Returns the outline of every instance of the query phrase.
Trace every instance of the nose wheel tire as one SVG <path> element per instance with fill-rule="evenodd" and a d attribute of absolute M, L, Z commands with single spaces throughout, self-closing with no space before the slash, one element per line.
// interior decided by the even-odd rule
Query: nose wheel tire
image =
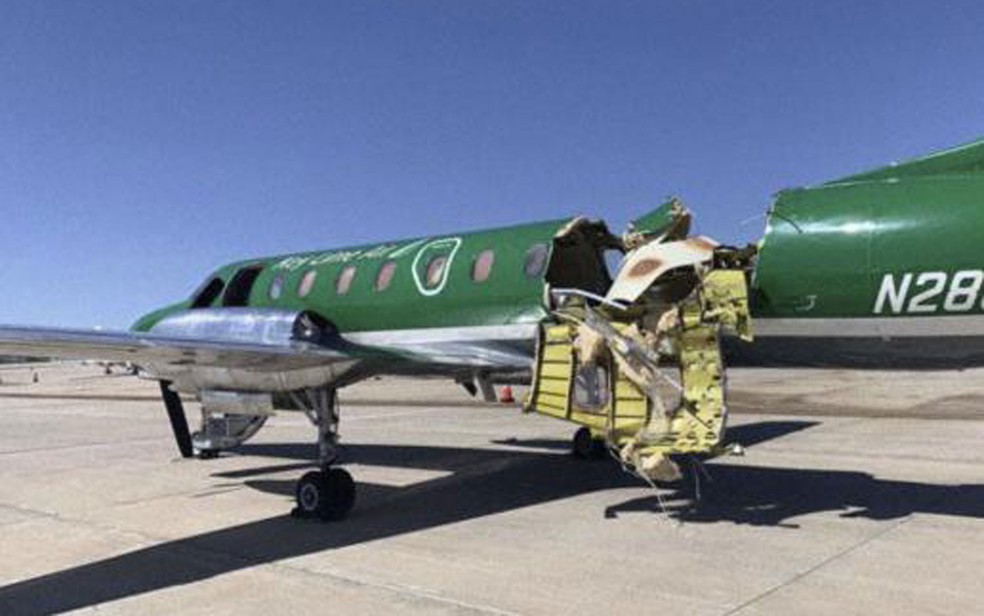
<path fill-rule="evenodd" d="M 325 471 L 311 471 L 302 476 L 296 486 L 295 496 L 297 505 L 293 513 L 297 517 L 316 518 L 326 521 L 336 521 L 345 518 L 351 510 L 355 501 L 355 484 L 349 472 L 339 468 L 331 468 Z"/>
<path fill-rule="evenodd" d="M 606 447 L 604 441 L 593 436 L 589 428 L 585 427 L 581 427 L 575 433 L 572 440 L 571 452 L 574 457 L 581 459 L 598 459 L 604 457 Z"/>

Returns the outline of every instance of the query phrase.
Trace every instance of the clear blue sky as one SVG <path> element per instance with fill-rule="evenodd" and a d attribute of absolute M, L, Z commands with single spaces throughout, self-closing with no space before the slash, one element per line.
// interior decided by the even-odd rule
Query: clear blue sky
<path fill-rule="evenodd" d="M 619 231 L 627 220 L 676 193 L 698 213 L 698 231 L 725 241 L 754 240 L 763 221 L 741 222 L 766 211 L 772 193 L 784 187 L 818 182 L 974 139 L 984 134 L 984 6 L 977 2 L 749 1 L 545 2 L 419 1 L 385 2 L 110 1 L 86 2 L 4 1 L 0 17 L 0 322 L 125 327 L 141 313 L 184 296 L 217 264 L 244 257 L 489 226 L 582 213 L 605 218 Z"/>

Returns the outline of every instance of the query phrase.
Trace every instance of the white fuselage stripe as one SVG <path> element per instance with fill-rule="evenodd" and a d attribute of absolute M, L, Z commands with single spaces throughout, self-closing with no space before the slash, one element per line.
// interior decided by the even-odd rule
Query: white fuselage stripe
<path fill-rule="evenodd" d="M 758 337 L 826 337 L 867 338 L 984 336 L 984 314 L 977 315 L 874 317 L 825 318 L 759 318 L 752 321 L 754 335 Z M 385 330 L 344 334 L 345 338 L 355 343 L 374 346 L 435 344 L 456 342 L 499 341 L 523 341 L 535 339 L 538 323 L 525 324 Z"/>
<path fill-rule="evenodd" d="M 358 344 L 386 346 L 391 345 L 406 345 L 435 344 L 453 342 L 494 341 L 523 341 L 535 339 L 538 323 L 525 323 L 523 324 L 432 328 L 374 331 L 343 334 L 345 339 Z"/>
<path fill-rule="evenodd" d="M 819 337 L 866 338 L 945 337 L 984 336 L 984 314 L 974 315 L 827 318 L 761 318 L 752 320 L 753 334 L 758 337 Z"/>

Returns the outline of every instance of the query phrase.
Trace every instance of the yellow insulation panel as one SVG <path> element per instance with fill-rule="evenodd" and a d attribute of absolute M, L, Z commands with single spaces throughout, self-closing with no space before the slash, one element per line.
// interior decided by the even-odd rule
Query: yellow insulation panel
<path fill-rule="evenodd" d="M 616 418 L 622 417 L 633 418 L 646 418 L 648 414 L 648 402 L 644 399 L 616 399 L 615 405 L 616 413 Z"/>
<path fill-rule="evenodd" d="M 630 399 L 644 400 L 645 396 L 630 382 L 621 378 L 616 381 L 615 395 L 617 399 L 632 400 Z"/>
<path fill-rule="evenodd" d="M 566 400 L 570 386 L 570 379 L 563 380 L 550 378 L 551 379 L 541 378 L 539 383 L 538 390 L 538 394 L 547 394 L 558 395 Z"/>
<path fill-rule="evenodd" d="M 540 378 L 560 379 L 569 380 L 571 376 L 571 364 L 567 362 L 562 363 L 544 362 L 540 368 L 539 374 Z"/>
<path fill-rule="evenodd" d="M 543 347 L 542 357 L 543 361 L 550 363 L 570 363 L 573 357 L 572 348 L 568 345 L 548 345 Z"/>

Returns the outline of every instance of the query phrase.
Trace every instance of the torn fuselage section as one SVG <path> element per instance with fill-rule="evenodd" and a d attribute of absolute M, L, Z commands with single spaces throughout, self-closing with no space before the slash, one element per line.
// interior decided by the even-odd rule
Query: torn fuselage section
<path fill-rule="evenodd" d="M 678 479 L 678 470 L 671 457 L 677 454 L 714 454 L 722 451 L 727 415 L 725 400 L 725 368 L 718 338 L 725 328 L 746 339 L 752 338 L 745 276 L 755 250 L 723 247 L 704 237 L 687 237 L 690 215 L 678 200 L 667 206 L 661 229 L 631 230 L 621 239 L 626 253 L 617 275 L 602 295 L 597 289 L 552 288 L 552 319 L 541 326 L 532 388 L 525 409 L 588 426 L 595 438 L 602 438 L 622 462 L 647 479 L 668 480 Z"/>

